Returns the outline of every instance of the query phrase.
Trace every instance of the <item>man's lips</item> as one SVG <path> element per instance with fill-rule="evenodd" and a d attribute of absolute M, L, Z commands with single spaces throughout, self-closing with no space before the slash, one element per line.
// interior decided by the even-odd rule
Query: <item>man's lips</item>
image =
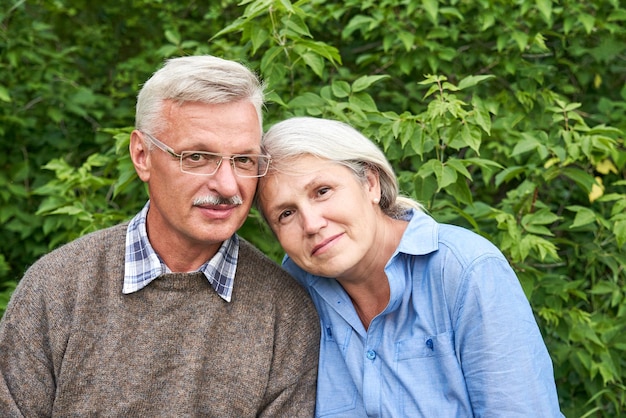
<path fill-rule="evenodd" d="M 207 204 L 202 205 L 195 205 L 195 207 L 201 210 L 204 215 L 210 218 L 217 219 L 221 219 L 228 218 L 231 214 L 240 205 L 225 204 L 213 205 Z"/>
<path fill-rule="evenodd" d="M 343 235 L 343 233 L 339 233 L 324 240 L 318 244 L 314 246 L 311 252 L 311 255 L 315 255 L 320 252 L 322 252 L 327 248 L 329 247 L 329 244 L 331 244 L 337 239 L 341 236 Z"/>
<path fill-rule="evenodd" d="M 203 204 L 199 205 L 193 205 L 202 209 L 213 210 L 227 210 L 235 208 L 240 205 L 232 204 L 219 204 L 215 205 L 209 204 Z"/>

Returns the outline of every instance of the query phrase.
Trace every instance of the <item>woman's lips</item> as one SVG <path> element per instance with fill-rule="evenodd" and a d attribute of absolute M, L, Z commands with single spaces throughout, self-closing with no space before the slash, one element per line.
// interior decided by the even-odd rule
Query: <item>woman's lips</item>
<path fill-rule="evenodd" d="M 343 233 L 341 233 L 330 237 L 324 240 L 318 244 L 314 246 L 311 252 L 311 255 L 316 255 L 320 253 L 321 252 L 323 252 L 331 246 L 339 237 L 343 235 Z"/>

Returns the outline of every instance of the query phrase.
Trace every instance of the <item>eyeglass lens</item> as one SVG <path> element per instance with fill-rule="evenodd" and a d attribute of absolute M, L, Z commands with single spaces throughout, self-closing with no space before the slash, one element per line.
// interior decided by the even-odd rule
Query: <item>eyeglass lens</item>
<path fill-rule="evenodd" d="M 269 159 L 263 155 L 236 155 L 229 157 L 214 154 L 205 152 L 183 151 L 180 157 L 181 171 L 193 174 L 211 175 L 216 173 L 224 159 L 228 159 L 236 174 L 242 177 L 257 177 L 265 175 L 267 171 Z"/>

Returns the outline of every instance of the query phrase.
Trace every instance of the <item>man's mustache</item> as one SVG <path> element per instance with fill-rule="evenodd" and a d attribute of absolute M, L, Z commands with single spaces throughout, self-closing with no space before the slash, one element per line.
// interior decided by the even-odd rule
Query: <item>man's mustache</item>
<path fill-rule="evenodd" d="M 196 198 L 193 202 L 194 206 L 213 205 L 239 205 L 243 204 L 242 198 L 238 195 L 233 196 L 228 198 L 222 196 L 216 195 L 209 195 L 205 196 Z"/>

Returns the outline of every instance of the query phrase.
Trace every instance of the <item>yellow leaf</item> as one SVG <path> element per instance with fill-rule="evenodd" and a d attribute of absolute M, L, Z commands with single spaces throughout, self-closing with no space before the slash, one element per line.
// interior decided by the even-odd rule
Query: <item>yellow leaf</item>
<path fill-rule="evenodd" d="M 602 76 L 598 74 L 595 74 L 594 79 L 594 87 L 596 88 L 600 88 L 602 84 Z"/>
<path fill-rule="evenodd" d="M 614 165 L 610 159 L 606 159 L 597 164 L 596 169 L 599 173 L 607 175 L 610 172 L 617 174 L 618 172 L 617 168 Z"/>
<path fill-rule="evenodd" d="M 604 188 L 601 177 L 595 177 L 596 183 L 593 184 L 591 190 L 589 194 L 589 199 L 591 203 L 602 196 L 604 192 Z"/>
<path fill-rule="evenodd" d="M 561 160 L 557 157 L 554 157 L 545 162 L 544 167 L 546 169 L 550 168 L 552 166 L 560 161 Z"/>

